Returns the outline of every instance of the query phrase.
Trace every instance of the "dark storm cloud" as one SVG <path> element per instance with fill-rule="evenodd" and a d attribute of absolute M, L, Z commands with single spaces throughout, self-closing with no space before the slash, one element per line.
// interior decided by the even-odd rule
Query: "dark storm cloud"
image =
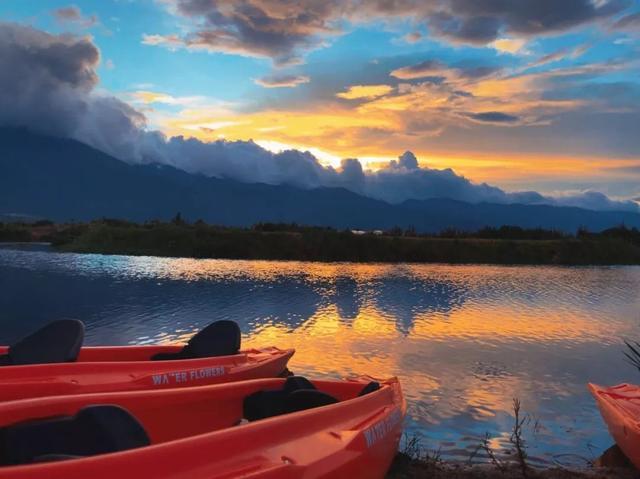
<path fill-rule="evenodd" d="M 429 25 L 437 35 L 459 42 L 483 45 L 489 43 L 497 38 L 502 27 L 502 23 L 499 18 L 484 16 L 470 16 L 458 15 L 446 12 L 438 12 L 429 18 Z"/>
<path fill-rule="evenodd" d="M 464 115 L 471 119 L 479 122 L 494 123 L 516 123 L 521 119 L 517 116 L 495 111 L 491 111 L 489 112 L 471 113 L 467 113 Z"/>
<path fill-rule="evenodd" d="M 630 4 L 630 0 L 606 0 L 599 2 L 588 0 L 438 0 L 431 1 L 415 0 L 302 0 L 295 2 L 280 0 L 165 0 L 172 12 L 192 21 L 191 30 L 184 34 L 159 35 L 155 34 L 145 35 L 144 43 L 175 48 L 184 47 L 252 56 L 267 57 L 280 65 L 300 62 L 306 52 L 323 45 L 329 37 L 344 33 L 346 23 L 365 23 L 377 20 L 409 19 L 417 24 L 422 23 L 427 26 L 430 34 L 453 42 L 484 45 L 496 39 L 503 33 L 524 36 L 557 33 L 620 13 Z"/>
<path fill-rule="evenodd" d="M 0 121 L 0 125 L 16 125 L 27 126 L 40 132 L 80 139 L 114 155 L 121 156 L 126 152 L 136 148 L 145 121 L 144 116 L 122 101 L 110 96 L 103 97 L 94 93 L 98 78 L 95 70 L 100 60 L 100 53 L 90 38 L 67 35 L 53 35 L 25 26 L 0 22 Z"/>
<path fill-rule="evenodd" d="M 166 45 L 174 48 L 180 46 L 250 56 L 270 57 L 278 66 L 301 62 L 301 53 L 321 45 L 321 35 L 337 32 L 331 24 L 336 4 L 332 2 L 316 1 L 288 2 L 268 1 L 230 1 L 174 0 L 170 2 L 174 12 L 184 17 L 193 19 L 196 25 L 190 33 L 182 36 L 146 35 L 144 43 Z"/>
<path fill-rule="evenodd" d="M 100 58 L 98 50 L 89 39 L 69 36 L 54 36 L 31 28 L 6 23 L 0 25 L 0 92 L 0 124 L 28 124 L 46 132 L 61 134 L 68 134 L 74 131 L 87 109 L 86 96 L 99 81 L 94 69 Z"/>
<path fill-rule="evenodd" d="M 527 35 L 552 33 L 569 29 L 573 27 L 613 15 L 620 12 L 632 3 L 628 0 L 612 0 L 600 2 L 595 2 L 591 0 L 514 0 L 510 1 L 500 0 L 451 0 L 447 2 L 450 13 L 466 20 L 473 19 L 492 18 L 498 21 L 500 29 L 496 31 L 489 22 L 483 27 L 487 36 L 500 30 L 510 33 Z M 482 36 L 481 32 L 476 35 Z"/>
<path fill-rule="evenodd" d="M 441 78 L 450 80 L 463 79 L 480 79 L 492 75 L 501 71 L 501 67 L 490 65 L 477 65 L 473 66 L 460 64 L 451 66 L 445 64 L 439 60 L 429 59 L 415 64 L 395 69 L 391 71 L 390 75 L 401 80 L 410 80 L 426 78 Z"/>
<path fill-rule="evenodd" d="M 603 195 L 590 192 L 560 199 L 544 197 L 536 192 L 509 193 L 487 184 L 476 184 L 448 169 L 440 170 L 421 166 L 414 154 L 408 151 L 375 172 L 365 171 L 357 159 L 344 160 L 340 169 L 323 166 L 312 153 L 295 150 L 273 153 L 250 141 L 219 141 L 208 143 L 182 137 L 166 138 L 161 132 L 145 130 L 145 115 L 115 97 L 97 94 L 94 90 L 99 81 L 95 71 L 100 59 L 99 51 L 89 38 L 66 35 L 53 35 L 20 25 L 0 23 L 0 110 L 0 126 L 23 126 L 45 133 L 78 139 L 127 162 L 156 162 L 169 164 L 189 172 L 253 183 L 284 184 L 305 188 L 328 186 L 343 187 L 370 197 L 396 203 L 411 199 L 444 197 L 473 202 L 576 204 L 601 209 L 639 209 L 635 203 L 611 201 Z"/>
<path fill-rule="evenodd" d="M 502 71 L 502 67 L 492 66 L 477 66 L 473 67 L 456 68 L 461 78 L 478 79 L 493 75 Z"/>

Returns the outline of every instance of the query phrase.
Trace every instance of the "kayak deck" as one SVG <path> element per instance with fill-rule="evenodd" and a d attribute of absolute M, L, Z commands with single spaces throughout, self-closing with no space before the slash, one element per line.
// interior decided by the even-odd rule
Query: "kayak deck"
<path fill-rule="evenodd" d="M 636 467 L 640 468 L 640 386 L 625 384 L 612 387 L 604 387 L 593 384 L 589 384 L 588 386 L 597 403 L 603 418 L 611 435 L 623 452 Z"/>
<path fill-rule="evenodd" d="M 129 477 L 139 474 L 144 477 L 171 478 L 195 477 L 208 478 L 253 477 L 257 478 L 334 477 L 382 478 L 394 457 L 400 438 L 406 407 L 398 381 L 394 379 L 384 382 L 379 390 L 357 397 L 366 382 L 358 381 L 313 381 L 315 387 L 341 401 L 335 404 L 242 424 L 243 399 L 259 390 L 275 390 L 282 387 L 284 379 L 265 379 L 193 388 L 152 391 L 122 392 L 46 398 L 0 403 L 0 427 L 35 418 L 74 414 L 88 404 L 113 404 L 125 408 L 141 422 L 150 437 L 151 445 L 125 451 L 64 461 L 17 466 L 0 467 L 0 478 L 48 477 L 69 479 L 82 477 L 103 478 L 118 476 Z"/>
<path fill-rule="evenodd" d="M 80 394 L 109 391 L 124 391 L 195 386 L 225 382 L 279 376 L 285 369 L 288 361 L 294 353 L 293 349 L 266 348 L 245 350 L 236 355 L 205 358 L 158 361 L 143 360 L 160 351 L 168 352 L 175 346 L 142 346 L 138 347 L 105 347 L 83 348 L 80 354 L 93 360 L 70 363 L 41 364 L 20 366 L 5 366 L 0 369 L 0 399 L 4 401 L 51 395 Z M 117 357 L 121 360 L 104 360 Z"/>

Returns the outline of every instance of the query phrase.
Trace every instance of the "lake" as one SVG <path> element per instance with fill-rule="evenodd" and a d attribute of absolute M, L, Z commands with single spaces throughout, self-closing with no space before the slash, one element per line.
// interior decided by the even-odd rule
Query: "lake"
<path fill-rule="evenodd" d="M 512 399 L 519 398 L 530 419 L 524 428 L 531 462 L 538 464 L 584 465 L 613 443 L 585 386 L 588 381 L 609 385 L 640 380 L 640 373 L 624 361 L 622 338 L 640 339 L 640 267 L 513 267 L 481 265 L 356 264 L 213 260 L 52 253 L 47 247 L 21 247 L 9 245 L 0 249 L 0 343 L 9 343 L 53 319 L 80 318 L 87 326 L 85 344 L 145 344 L 184 341 L 196 330 L 217 319 L 232 319 L 241 325 L 244 346 L 295 347 L 297 351 L 289 366 L 293 372 L 311 377 L 337 377 L 366 374 L 378 377 L 399 376 L 409 404 L 406 434 L 421 437 L 421 447 L 439 451 L 444 460 L 467 461 L 487 433 L 496 452 L 508 447 L 513 418 Z M 487 460 L 480 453 L 473 461 Z"/>

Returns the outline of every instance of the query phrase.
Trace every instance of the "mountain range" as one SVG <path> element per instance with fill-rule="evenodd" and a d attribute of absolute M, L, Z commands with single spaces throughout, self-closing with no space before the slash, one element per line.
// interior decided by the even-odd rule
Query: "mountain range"
<path fill-rule="evenodd" d="M 153 219 L 167 220 L 179 213 L 188 220 L 202 219 L 208 223 L 235 226 L 247 226 L 260 222 L 295 222 L 301 224 L 363 229 L 386 229 L 398 226 L 403 228 L 412 227 L 421 232 L 436 232 L 448 227 L 471 231 L 486 226 L 516 225 L 523 227 L 540 227 L 573 232 L 581 226 L 596 231 L 623 224 L 640 228 L 640 214 L 631 212 L 596 211 L 578 208 L 541 205 L 470 203 L 447 199 L 410 200 L 400 204 L 392 204 L 362 196 L 342 188 L 301 189 L 283 185 L 249 184 L 229 179 L 205 177 L 160 164 L 128 164 L 75 140 L 41 135 L 22 128 L 0 128 L 0 217 L 24 216 L 50 219 L 56 221 L 82 221 L 106 217 L 142 221 Z"/>

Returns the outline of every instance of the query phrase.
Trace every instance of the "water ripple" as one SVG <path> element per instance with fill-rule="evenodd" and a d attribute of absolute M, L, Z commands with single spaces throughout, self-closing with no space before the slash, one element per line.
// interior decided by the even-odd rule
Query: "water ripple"
<path fill-rule="evenodd" d="M 519 397 L 530 421 L 525 433 L 532 461 L 539 464 L 578 463 L 597 454 L 611 442 L 584 385 L 588 380 L 608 384 L 636 380 L 637 372 L 623 363 L 621 337 L 640 338 L 640 267 L 518 267 L 478 265 L 411 265 L 242 261 L 65 254 L 41 250 L 0 248 L 0 342 L 7 344 L 50 319 L 76 316 L 86 322 L 88 344 L 143 344 L 185 341 L 197 330 L 215 319 L 233 319 L 241 325 L 244 343 L 251 346 L 274 344 L 298 349 L 290 367 L 298 373 L 324 377 L 357 375 L 400 376 L 409 405 L 406 432 L 423 437 L 423 447 L 440 450 L 444 458 L 467 461 L 488 433 L 491 447 L 502 457 L 509 457 L 513 397 Z M 487 461 L 482 451 L 473 457 L 474 462 Z"/>

